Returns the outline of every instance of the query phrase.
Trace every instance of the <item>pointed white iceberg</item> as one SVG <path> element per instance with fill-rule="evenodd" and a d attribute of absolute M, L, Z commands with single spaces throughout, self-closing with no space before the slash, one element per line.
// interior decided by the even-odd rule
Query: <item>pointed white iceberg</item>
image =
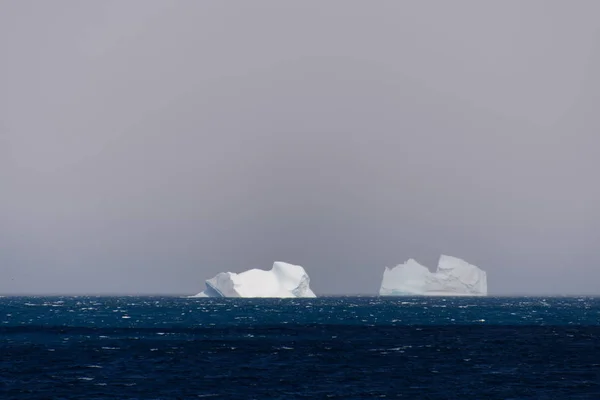
<path fill-rule="evenodd" d="M 251 269 L 242 273 L 224 272 L 218 274 L 214 277 L 206 281 L 206 290 L 192 297 L 233 297 L 254 298 L 258 297 L 267 298 L 284 298 L 317 297 L 309 287 L 310 279 L 303 267 L 283 262 L 275 262 L 271 270 Z"/>
<path fill-rule="evenodd" d="M 385 268 L 379 295 L 384 296 L 411 296 L 415 295 L 436 296 L 487 296 L 487 279 L 485 271 L 458 258 L 442 255 L 439 260 L 437 271 L 433 273 L 413 259 L 409 259 L 408 261 L 393 268 Z"/>

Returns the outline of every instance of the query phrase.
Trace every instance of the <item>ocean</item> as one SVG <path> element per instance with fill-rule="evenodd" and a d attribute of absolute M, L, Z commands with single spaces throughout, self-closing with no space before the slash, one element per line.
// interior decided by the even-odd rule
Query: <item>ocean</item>
<path fill-rule="evenodd" d="M 600 399 L 600 298 L 400 298 L 354 297 L 306 299 L 231 299 L 156 297 L 0 297 L 0 399 L 364 399 L 383 398 L 424 399 Z"/>

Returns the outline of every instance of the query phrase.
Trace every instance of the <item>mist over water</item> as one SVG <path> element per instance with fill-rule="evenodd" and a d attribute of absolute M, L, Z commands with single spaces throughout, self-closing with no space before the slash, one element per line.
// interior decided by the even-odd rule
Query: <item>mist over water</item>
<path fill-rule="evenodd" d="M 345 1 L 241 4 L 144 0 L 73 3 L 60 0 L 35 4 L 8 0 L 0 4 L 0 294 L 198 293 L 217 272 L 267 268 L 277 259 L 305 266 L 317 294 L 376 294 L 384 268 L 413 258 L 433 266 L 441 253 L 462 257 L 487 271 L 491 295 L 598 294 L 597 228 L 600 224 L 600 186 L 596 184 L 600 125 L 598 117 L 600 53 L 599 2 L 528 1 L 376 2 Z"/>

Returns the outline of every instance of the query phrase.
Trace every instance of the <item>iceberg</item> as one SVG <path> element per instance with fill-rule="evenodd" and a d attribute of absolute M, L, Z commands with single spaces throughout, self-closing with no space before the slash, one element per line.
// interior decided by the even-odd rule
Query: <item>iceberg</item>
<path fill-rule="evenodd" d="M 486 272 L 476 266 L 456 257 L 441 255 L 436 272 L 430 272 L 428 268 L 411 259 L 393 268 L 385 267 L 382 283 L 379 292 L 380 296 L 487 296 L 487 281 Z"/>
<path fill-rule="evenodd" d="M 230 297 L 253 298 L 286 298 L 317 297 L 309 286 L 310 278 L 302 266 L 276 261 L 270 270 L 251 269 L 241 273 L 223 272 L 210 279 L 206 280 L 206 289 L 193 297 Z"/>

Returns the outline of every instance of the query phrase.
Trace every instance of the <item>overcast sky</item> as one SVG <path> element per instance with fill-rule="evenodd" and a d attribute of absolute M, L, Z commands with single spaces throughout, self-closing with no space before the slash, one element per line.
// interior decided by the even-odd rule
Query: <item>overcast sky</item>
<path fill-rule="evenodd" d="M 219 272 L 270 267 L 276 259 L 305 266 L 316 294 L 377 294 L 384 269 L 412 257 L 434 268 L 440 253 L 461 257 L 487 270 L 490 294 L 600 294 L 600 175 L 600 4 L 597 0 L 309 1 L 61 1 L 0 0 L 0 293 L 196 293 L 204 289 L 204 281 Z"/>

